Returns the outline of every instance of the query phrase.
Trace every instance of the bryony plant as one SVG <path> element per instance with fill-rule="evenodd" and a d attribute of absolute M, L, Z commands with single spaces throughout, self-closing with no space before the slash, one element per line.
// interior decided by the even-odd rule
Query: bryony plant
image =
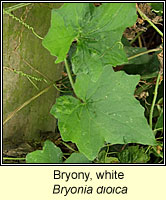
<path fill-rule="evenodd" d="M 42 42 L 43 45 L 52 55 L 57 57 L 55 64 L 64 61 L 71 85 L 76 97 L 68 95 L 57 98 L 56 103 L 51 110 L 51 114 L 55 116 L 58 120 L 58 125 L 63 141 L 71 141 L 76 144 L 80 152 L 86 156 L 90 160 L 94 160 L 98 153 L 105 143 L 116 144 L 138 143 L 148 145 L 155 145 L 156 143 L 154 135 L 144 116 L 144 109 L 134 97 L 134 90 L 140 79 L 139 75 L 127 75 L 124 71 L 114 72 L 113 67 L 128 62 L 121 40 L 125 28 L 133 25 L 137 18 L 135 3 L 104 3 L 100 6 L 96 7 L 91 3 L 65 3 L 61 8 L 52 10 L 51 23 L 51 27 Z M 76 76 L 76 82 L 72 80 L 69 63 L 70 63 L 73 72 Z"/>
<path fill-rule="evenodd" d="M 26 159 L 26 163 L 62 163 L 63 161 L 62 156 L 63 158 L 63 154 L 60 148 L 55 145 L 55 144 L 48 140 L 47 139 L 44 143 L 43 149 L 41 150 L 37 150 L 28 154 L 27 153 Z M 71 156 L 66 159 L 65 162 L 66 163 L 91 163 L 83 154 L 76 152 L 72 154 L 71 155 Z"/>

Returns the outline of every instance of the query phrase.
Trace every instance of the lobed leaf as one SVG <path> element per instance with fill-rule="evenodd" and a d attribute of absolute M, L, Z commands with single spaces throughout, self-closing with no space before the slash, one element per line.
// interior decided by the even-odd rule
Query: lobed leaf
<path fill-rule="evenodd" d="M 140 76 L 134 76 L 125 74 L 125 72 L 114 72 L 111 66 L 107 65 L 104 69 L 97 81 L 93 82 L 88 74 L 81 74 L 77 76 L 75 87 L 76 94 L 79 99 L 69 96 L 63 96 L 57 99 L 56 104 L 52 107 L 51 112 L 58 120 L 58 124 L 62 137 L 64 141 L 71 141 L 75 143 L 80 151 L 90 160 L 93 160 L 105 142 L 113 144 L 142 143 L 140 144 L 155 145 L 155 137 L 144 116 L 144 109 L 134 97 L 134 90 L 139 80 Z"/>
<path fill-rule="evenodd" d="M 135 4 L 133 3 L 123 4 L 125 3 L 104 3 L 99 7 L 95 7 L 91 4 L 87 3 L 65 3 L 60 9 L 52 11 L 51 22 L 51 27 L 49 31 L 43 40 L 43 46 L 49 50 L 52 56 L 58 56 L 56 63 L 64 61 L 69 51 L 71 45 L 73 41 L 77 41 L 77 49 L 75 54 L 72 60 L 73 70 L 75 74 L 83 73 L 89 73 L 95 82 L 99 76 L 102 70 L 102 65 L 109 64 L 114 66 L 119 65 L 128 61 L 121 42 L 121 38 L 125 28 L 134 24 L 137 18 Z M 90 57 L 91 62 L 88 61 Z"/>
<path fill-rule="evenodd" d="M 89 15 L 89 4 L 82 3 L 76 4 L 78 3 L 64 3 L 64 5 L 59 9 L 54 9 L 52 10 L 51 19 L 51 26 L 49 30 L 49 31 L 45 37 L 42 42 L 43 46 L 49 50 L 52 56 L 57 56 L 56 64 L 57 63 L 61 62 L 65 59 L 68 52 L 73 41 L 73 40 L 77 38 L 81 30 L 81 26 L 83 22 L 83 18 L 84 20 L 86 19 L 86 15 Z"/>
<path fill-rule="evenodd" d="M 27 154 L 26 158 L 26 162 L 29 163 L 62 163 L 62 155 L 63 155 L 60 149 L 60 148 L 55 145 L 51 141 L 47 140 L 46 140 L 43 147 L 43 150 L 37 150 L 33 152 Z"/>

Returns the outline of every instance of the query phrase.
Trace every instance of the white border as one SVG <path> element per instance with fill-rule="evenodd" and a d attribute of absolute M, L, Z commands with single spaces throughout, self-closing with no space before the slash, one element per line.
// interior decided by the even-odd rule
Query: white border
<path fill-rule="evenodd" d="M 165 1 L 1 1 L 1 161 L 0 165 L 3 166 L 165 166 L 165 156 L 166 158 L 165 151 L 164 152 L 164 164 L 2 164 L 3 162 L 3 142 L 2 144 L 3 138 L 2 134 L 3 132 L 3 117 L 2 113 L 3 109 L 3 103 L 2 99 L 3 95 L 3 72 L 3 61 L 2 48 L 3 40 L 2 36 L 3 32 L 2 33 L 3 27 L 3 20 L 2 22 L 3 16 L 3 11 L 2 4 L 5 3 L 89 3 L 93 2 L 98 3 L 136 3 L 140 2 L 143 3 L 149 3 L 154 2 L 159 3 L 157 2 L 164 3 L 164 27 L 164 38 L 163 46 L 164 44 L 163 57 L 164 60 L 163 65 L 163 69 L 164 87 L 164 128 L 163 126 L 164 134 L 164 151 L 165 149 Z"/>

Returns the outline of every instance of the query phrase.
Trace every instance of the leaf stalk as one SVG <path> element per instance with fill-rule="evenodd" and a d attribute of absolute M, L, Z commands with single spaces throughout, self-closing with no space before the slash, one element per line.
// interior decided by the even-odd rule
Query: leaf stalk
<path fill-rule="evenodd" d="M 155 89 L 154 91 L 154 95 L 151 107 L 150 111 L 149 122 L 151 128 L 152 128 L 152 124 L 153 114 L 155 104 L 158 92 L 157 93 L 158 90 L 160 78 L 161 74 L 160 76 L 160 72 L 159 71 L 157 78 Z"/>
<path fill-rule="evenodd" d="M 141 17 L 147 21 L 148 21 L 148 23 L 160 34 L 163 38 L 163 33 L 156 27 L 158 26 L 155 26 L 153 22 L 139 9 L 137 5 L 137 10 Z"/>
<path fill-rule="evenodd" d="M 70 68 L 68 64 L 68 62 L 66 58 L 64 61 L 65 62 L 65 66 L 69 79 L 69 80 L 74 91 L 75 91 L 74 88 L 74 84 L 71 73 Z"/>

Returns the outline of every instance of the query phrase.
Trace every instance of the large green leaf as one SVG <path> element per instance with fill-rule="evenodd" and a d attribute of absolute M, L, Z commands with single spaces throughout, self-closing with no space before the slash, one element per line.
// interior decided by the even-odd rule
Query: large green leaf
<path fill-rule="evenodd" d="M 89 160 L 93 160 L 102 146 L 103 146 L 105 141 L 112 144 L 138 143 L 151 145 L 155 145 L 155 139 L 153 133 L 148 124 L 144 116 L 144 109 L 134 97 L 134 90 L 138 82 L 140 77 L 125 74 L 125 72 L 114 72 L 111 66 L 106 66 L 96 82 L 92 81 L 89 75 L 83 74 L 78 75 L 75 84 L 75 90 L 76 94 L 79 99 L 77 99 L 71 96 L 63 96 L 57 99 L 56 104 L 52 107 L 51 112 L 59 121 L 59 127 L 63 140 L 67 141 L 71 141 L 77 144 L 80 152 L 84 153 Z"/>
<path fill-rule="evenodd" d="M 51 54 L 51 55 L 56 56 L 58 57 L 56 61 L 56 63 L 58 63 L 64 61 L 69 50 L 73 40 L 77 38 L 81 31 L 81 24 L 84 23 L 85 25 L 85 20 L 83 23 L 83 19 L 86 20 L 86 18 L 90 15 L 89 10 L 89 4 L 82 3 L 76 4 L 78 3 L 64 3 L 64 5 L 59 9 L 53 9 L 52 11 L 51 22 L 51 26 L 49 30 L 49 31 L 45 37 L 42 42 L 43 46 L 49 50 Z"/>
<path fill-rule="evenodd" d="M 102 64 L 110 64 L 114 66 L 127 62 L 126 54 L 123 50 L 123 46 L 121 40 L 122 35 L 125 28 L 134 24 L 137 18 L 135 4 L 133 3 L 104 3 L 99 7 L 93 7 L 93 5 L 88 3 L 65 3 L 60 9 L 52 11 L 51 23 L 51 27 L 43 42 L 44 47 L 48 49 L 51 54 L 58 57 L 56 63 L 63 61 L 66 57 L 72 43 L 75 39 L 77 42 L 77 50 L 75 55 L 72 60 L 73 64 L 73 70 L 76 75 L 82 72 L 90 73 L 94 80 L 96 81 L 102 71 Z M 89 57 L 92 60 L 89 63 Z"/>

